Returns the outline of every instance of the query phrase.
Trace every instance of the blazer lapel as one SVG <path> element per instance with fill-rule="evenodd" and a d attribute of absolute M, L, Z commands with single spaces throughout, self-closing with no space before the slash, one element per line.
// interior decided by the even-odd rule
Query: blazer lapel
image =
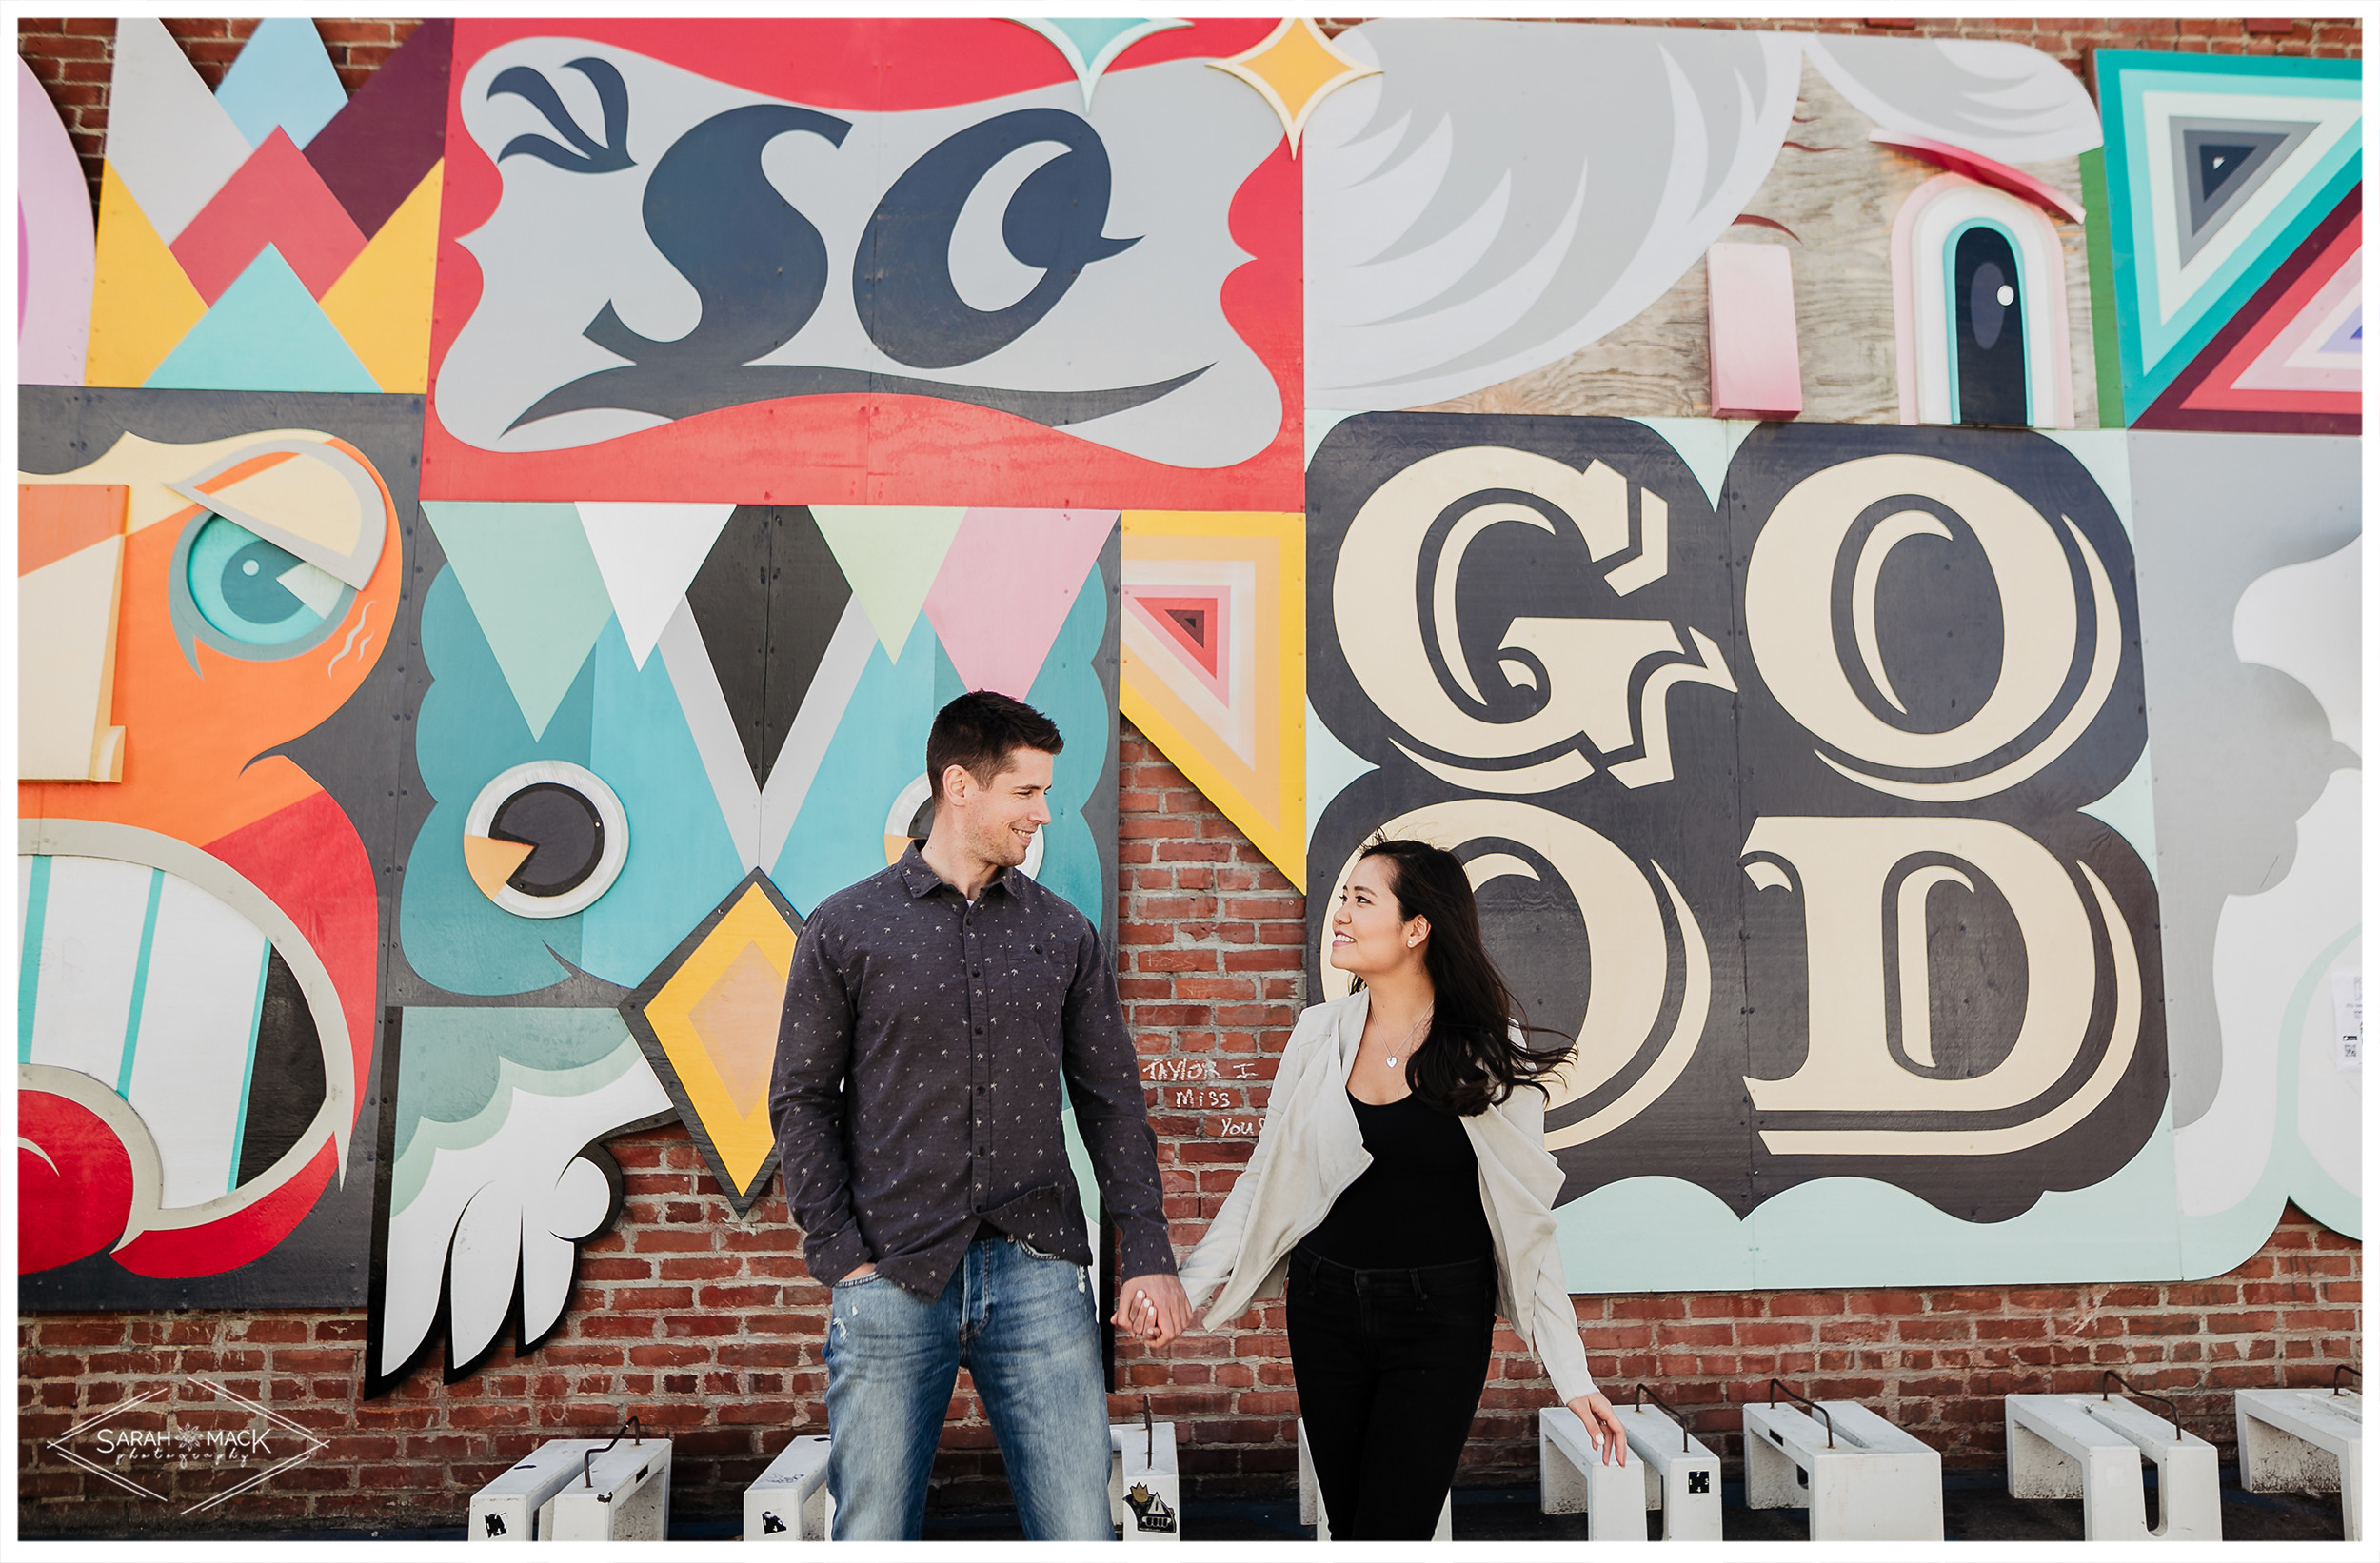
<path fill-rule="evenodd" d="M 1343 1095 L 1351 1077 L 1368 1018 L 1369 989 L 1358 991 L 1338 1014 L 1336 1030 L 1339 1063 L 1337 1079 Z"/>

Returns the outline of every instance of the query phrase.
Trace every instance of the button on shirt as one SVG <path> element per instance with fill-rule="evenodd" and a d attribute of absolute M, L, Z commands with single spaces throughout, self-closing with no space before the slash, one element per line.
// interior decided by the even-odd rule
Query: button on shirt
<path fill-rule="evenodd" d="M 1124 1276 L 1175 1272 L 1138 1063 L 1121 1018 L 1111 963 L 1094 927 L 1068 902 L 1013 869 L 999 870 L 973 904 L 939 877 L 913 843 L 895 865 L 820 902 L 797 944 L 783 1008 L 770 1102 L 792 1214 L 804 1232 L 804 1259 L 814 1277 L 830 1284 L 867 1261 L 917 1296 L 938 1298 L 982 1224 L 1079 1265 L 1091 1263 L 1085 1222 L 1060 1120 L 1067 1096 L 1119 1242 Z"/>

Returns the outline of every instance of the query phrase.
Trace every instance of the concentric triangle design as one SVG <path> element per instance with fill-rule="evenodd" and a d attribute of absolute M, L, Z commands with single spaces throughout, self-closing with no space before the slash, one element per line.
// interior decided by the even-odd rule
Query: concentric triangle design
<path fill-rule="evenodd" d="M 2176 117 L 2171 124 L 2176 161 L 2176 191 L 2183 207 L 2177 217 L 2183 261 L 2192 261 L 2230 216 L 2241 210 L 2273 172 L 2316 126 L 2309 121 L 2228 121 Z"/>
<path fill-rule="evenodd" d="M 2157 399 L 2137 420 L 2135 426 L 2171 429 L 2350 434 L 2360 430 L 2360 199 L 2351 191 Z"/>
<path fill-rule="evenodd" d="M 2106 144 L 2106 211 L 2116 375 L 2125 423 L 2144 421 L 2361 178 L 2361 64 L 2357 61 L 2207 56 L 2107 49 L 2096 56 Z"/>
<path fill-rule="evenodd" d="M 1160 638 L 1160 643 L 1173 652 L 1218 700 L 1229 703 L 1231 672 L 1229 647 L 1234 616 L 1232 593 L 1226 588 L 1197 590 L 1181 586 L 1143 586 L 1127 584 L 1122 591 L 1127 610 Z M 1238 610 L 1244 614 L 1251 605 L 1242 600 Z"/>
<path fill-rule="evenodd" d="M 1127 512 L 1123 519 L 1121 647 L 1121 703 L 1123 714 L 1255 842 L 1293 884 L 1304 885 L 1305 705 L 1303 700 L 1303 517 L 1292 515 Z"/>
<path fill-rule="evenodd" d="M 2238 390 L 2359 394 L 2362 361 L 2360 335 L 2361 299 L 2360 242 L 2333 265 L 2316 270 L 2330 270 L 2309 301 L 2232 383 Z"/>
<path fill-rule="evenodd" d="M 720 902 L 619 1008 L 735 1214 L 741 1217 L 766 1189 L 778 1164 L 778 1152 L 768 1112 L 767 1087 L 785 984 L 803 920 L 764 871 L 754 869 Z"/>

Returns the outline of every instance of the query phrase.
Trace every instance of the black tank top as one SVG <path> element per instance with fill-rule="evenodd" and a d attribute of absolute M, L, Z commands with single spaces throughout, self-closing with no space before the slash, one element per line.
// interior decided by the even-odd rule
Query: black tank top
<path fill-rule="evenodd" d="M 1493 1237 L 1481 1201 L 1476 1153 L 1458 1118 L 1427 1105 L 1417 1093 L 1382 1107 L 1348 1096 L 1373 1162 L 1338 1198 L 1323 1222 L 1300 1245 L 1317 1256 L 1355 1268 L 1405 1268 L 1455 1263 L 1493 1256 Z"/>

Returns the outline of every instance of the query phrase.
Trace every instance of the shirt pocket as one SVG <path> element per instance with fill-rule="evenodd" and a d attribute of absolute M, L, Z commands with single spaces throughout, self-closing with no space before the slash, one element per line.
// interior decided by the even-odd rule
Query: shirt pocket
<path fill-rule="evenodd" d="M 1076 965 L 1072 946 L 1048 940 L 1030 940 L 1008 944 L 995 958 L 995 982 L 1011 1015 L 1028 1032 L 1045 1031 L 1054 1036 L 1061 1025 Z"/>

